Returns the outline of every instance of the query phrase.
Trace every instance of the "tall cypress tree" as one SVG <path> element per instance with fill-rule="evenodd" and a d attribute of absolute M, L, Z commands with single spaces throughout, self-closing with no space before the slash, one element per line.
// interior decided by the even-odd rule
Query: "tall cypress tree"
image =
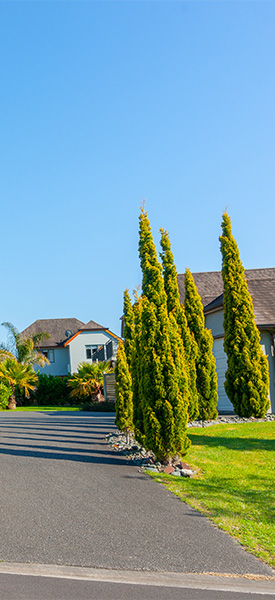
<path fill-rule="evenodd" d="M 199 412 L 199 418 L 206 420 L 215 419 L 217 416 L 217 405 L 218 401 L 216 363 L 213 353 L 213 338 L 211 332 L 205 328 L 205 322 L 202 303 L 191 272 L 187 269 L 185 275 L 185 312 L 188 325 L 195 338 L 198 349 L 196 360 L 197 384 Z"/>
<path fill-rule="evenodd" d="M 161 266 L 158 260 L 147 213 L 142 208 L 139 220 L 140 226 L 139 252 L 142 272 L 141 333 L 140 340 L 140 372 L 141 376 L 139 390 L 140 401 L 142 406 L 144 438 L 145 446 L 153 451 L 159 460 L 171 458 L 174 454 L 184 455 L 191 443 L 186 434 L 188 400 L 187 381 L 183 359 L 183 346 L 174 317 L 169 318 L 167 308 L 167 297 L 165 292 Z"/>
<path fill-rule="evenodd" d="M 130 370 L 131 372 L 131 367 L 132 357 L 134 346 L 135 325 L 134 324 L 134 312 L 131 300 L 128 289 L 124 293 L 123 319 L 124 348 L 128 364 Z"/>
<path fill-rule="evenodd" d="M 116 412 L 115 423 L 119 429 L 120 429 L 125 433 L 127 442 L 129 442 L 129 435 L 133 428 L 133 422 L 132 381 L 127 361 L 123 343 L 121 342 L 119 345 L 117 352 L 117 358 L 115 370 L 116 387 L 115 385 L 116 399 L 115 408 Z"/>
<path fill-rule="evenodd" d="M 177 280 L 177 272 L 176 267 L 171 249 L 171 245 L 167 231 L 161 229 L 161 244 L 163 252 L 160 254 L 162 259 L 163 271 L 164 285 L 167 298 L 167 306 L 169 315 L 173 314 L 177 324 L 183 342 L 184 352 L 184 357 L 186 368 L 188 383 L 188 393 L 189 397 L 188 406 L 188 413 L 190 422 L 198 417 L 198 394 L 196 384 L 196 366 L 197 346 L 194 337 L 191 333 L 187 323 L 184 307 L 180 302 L 180 297 Z"/>
<path fill-rule="evenodd" d="M 232 234 L 230 217 L 224 212 L 222 224 L 222 230 L 223 234 L 220 238 L 223 261 L 222 270 L 224 289 L 224 348 L 227 355 L 228 367 L 226 372 L 225 391 L 233 406 L 236 413 L 241 416 L 248 417 L 252 416 L 259 418 L 265 415 L 270 404 L 268 396 L 269 382 L 269 374 L 267 357 L 263 355 L 260 345 L 260 335 L 255 323 L 252 300 L 248 290 L 244 269 L 240 259 L 238 247 Z"/>

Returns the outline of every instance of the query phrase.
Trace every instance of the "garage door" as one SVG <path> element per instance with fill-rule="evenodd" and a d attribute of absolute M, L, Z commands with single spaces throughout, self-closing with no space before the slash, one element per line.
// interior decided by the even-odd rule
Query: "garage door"
<path fill-rule="evenodd" d="M 224 412 L 228 411 L 231 412 L 233 411 L 233 407 L 227 396 L 225 392 L 224 386 L 225 378 L 225 374 L 227 367 L 227 358 L 223 346 L 223 338 L 218 339 L 214 339 L 213 348 L 213 353 L 215 357 L 216 361 L 216 367 L 218 378 L 218 395 L 219 399 L 218 404 L 218 410 Z"/>

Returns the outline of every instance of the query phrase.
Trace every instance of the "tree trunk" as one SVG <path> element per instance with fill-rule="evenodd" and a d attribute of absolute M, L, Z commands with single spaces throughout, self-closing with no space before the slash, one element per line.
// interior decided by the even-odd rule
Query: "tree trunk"
<path fill-rule="evenodd" d="M 12 388 L 12 393 L 9 399 L 9 401 L 7 409 L 10 410 L 16 410 L 16 401 L 15 390 L 16 389 Z"/>
<path fill-rule="evenodd" d="M 129 428 L 126 428 L 126 444 L 129 445 L 130 443 L 130 432 Z"/>
<path fill-rule="evenodd" d="M 98 391 L 98 392 L 94 394 L 94 401 L 97 402 L 104 402 L 105 400 L 105 399 L 102 393 L 100 392 L 102 391 Z"/>

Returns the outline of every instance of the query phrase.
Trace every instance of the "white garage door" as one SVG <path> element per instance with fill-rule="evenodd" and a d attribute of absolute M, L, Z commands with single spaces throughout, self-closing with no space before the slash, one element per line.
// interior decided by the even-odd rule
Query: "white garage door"
<path fill-rule="evenodd" d="M 227 367 L 227 358 L 223 346 L 223 338 L 218 339 L 214 339 L 213 347 L 213 351 L 216 361 L 216 367 L 218 378 L 218 394 L 219 398 L 218 405 L 218 411 L 226 411 L 233 412 L 233 407 L 226 394 L 224 388 L 225 374 Z"/>

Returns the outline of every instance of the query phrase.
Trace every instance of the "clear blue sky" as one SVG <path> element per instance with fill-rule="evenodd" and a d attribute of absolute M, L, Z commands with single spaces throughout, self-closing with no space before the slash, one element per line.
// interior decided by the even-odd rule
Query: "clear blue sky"
<path fill-rule="evenodd" d="M 1 255 L 1 321 L 12 321 L 20 331 L 38 318 L 76 317 L 86 322 L 93 319 L 119 334 L 123 292 L 127 286 L 131 291 L 141 280 L 137 250 L 139 205 L 145 198 L 156 244 L 159 248 L 159 227 L 169 230 L 178 271 L 182 273 L 187 265 L 193 272 L 220 269 L 221 261 L 218 239 L 223 208 L 227 207 L 245 268 L 274 267 L 275 181 L 275 3 L 266 1 L 95 1 L 0 1 L 0 132 Z"/>

